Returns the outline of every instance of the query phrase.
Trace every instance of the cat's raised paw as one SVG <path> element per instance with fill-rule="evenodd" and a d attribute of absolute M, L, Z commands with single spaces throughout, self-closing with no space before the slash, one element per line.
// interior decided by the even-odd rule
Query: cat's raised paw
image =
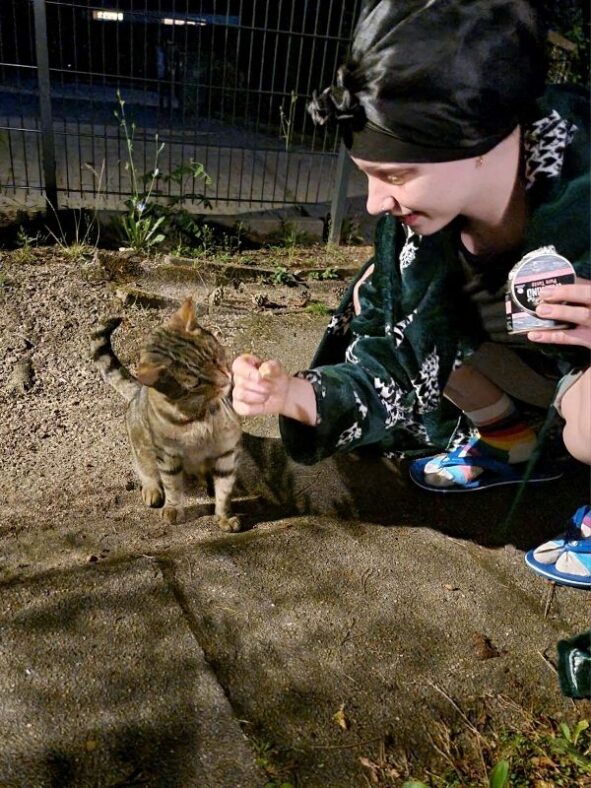
<path fill-rule="evenodd" d="M 179 508 L 168 506 L 164 506 L 160 511 L 160 516 L 164 519 L 171 524 L 178 524 L 184 522 L 185 516 L 184 508 Z"/>
<path fill-rule="evenodd" d="M 144 503 L 151 508 L 157 508 L 162 506 L 164 502 L 164 497 L 161 489 L 157 487 L 151 487 L 143 486 L 141 492 Z"/>
<path fill-rule="evenodd" d="M 224 517 L 217 517 L 216 519 L 218 527 L 223 531 L 227 532 L 238 533 L 241 529 L 241 524 L 239 518 L 234 516 L 228 518 Z"/>

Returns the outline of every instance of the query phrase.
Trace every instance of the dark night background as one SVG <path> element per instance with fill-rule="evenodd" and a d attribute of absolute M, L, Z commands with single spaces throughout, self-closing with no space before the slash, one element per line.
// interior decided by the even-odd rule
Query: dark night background
<path fill-rule="evenodd" d="M 48 0 L 47 17 L 50 48 L 50 66 L 61 79 L 81 78 L 90 72 L 131 80 L 157 79 L 156 47 L 169 45 L 176 49 L 181 68 L 195 76 L 199 73 L 213 78 L 223 65 L 231 72 L 229 81 L 237 86 L 260 90 L 305 92 L 309 82 L 313 87 L 329 81 L 344 50 L 358 12 L 359 2 L 347 2 L 341 19 L 342 3 L 328 0 L 287 0 L 270 2 L 235 0 L 101 0 L 92 4 L 72 0 Z M 587 83 L 589 78 L 589 5 L 583 0 L 545 0 L 539 5 L 546 26 L 563 34 L 577 45 L 578 50 L 573 59 L 575 81 Z M 22 66 L 34 65 L 32 3 L 21 0 L 3 0 L 0 4 L 0 62 Z M 164 26 L 159 19 L 168 13 L 181 17 L 195 15 L 225 17 L 230 24 L 208 24 L 204 26 Z M 92 20 L 90 9 L 117 9 L 125 14 L 123 22 L 101 22 Z M 315 32 L 328 38 L 326 49 L 314 36 Z M 10 80 L 11 74 L 3 68 L 3 81 Z"/>
<path fill-rule="evenodd" d="M 54 117 L 101 120 L 112 123 L 116 89 L 122 92 L 139 125 L 150 125 L 169 114 L 170 126 L 192 128 L 198 120 L 217 119 L 232 126 L 276 133 L 281 111 L 292 111 L 293 141 L 315 145 L 316 134 L 305 110 L 305 100 L 313 90 L 331 83 L 337 67 L 344 59 L 361 0 L 244 0 L 76 0 L 47 0 L 46 8 Z M 0 111 L 20 115 L 36 114 L 36 83 L 33 10 L 32 0 L 0 0 L 0 84 L 6 87 Z M 559 33 L 571 42 L 568 58 L 568 81 L 589 84 L 589 9 L 586 0 L 542 0 L 540 10 L 546 28 Z M 98 9 L 122 11 L 123 21 L 96 21 L 91 13 Z M 194 25 L 166 25 L 161 22 L 167 16 L 194 21 Z M 564 81 L 563 71 L 554 65 L 551 73 L 555 81 Z M 322 145 L 332 147 L 335 141 L 323 135 Z"/>
<path fill-rule="evenodd" d="M 306 84 L 312 72 L 322 78 L 332 70 L 338 50 L 342 51 L 351 33 L 353 17 L 358 11 L 358 1 L 350 3 L 342 16 L 340 2 L 289 0 L 281 2 L 245 2 L 241 0 L 225 0 L 221 2 L 196 0 L 104 0 L 86 5 L 74 0 L 48 1 L 47 10 L 50 67 L 67 79 L 69 74 L 91 72 L 131 79 L 153 79 L 157 77 L 155 51 L 156 46 L 171 44 L 177 48 L 186 62 L 198 59 L 202 69 L 210 61 L 224 60 L 233 73 L 248 74 L 258 89 L 280 89 L 284 82 L 292 88 L 297 81 Z M 3 0 L 0 4 L 0 62 L 34 66 L 32 4 L 21 0 Z M 168 14 L 179 17 L 202 16 L 208 21 L 215 15 L 218 23 L 202 26 L 165 26 L 160 20 Z M 123 22 L 105 22 L 92 20 L 92 10 L 101 8 L 124 12 Z M 329 37 L 328 50 L 320 46 L 315 34 Z M 262 74 L 255 68 L 262 62 L 265 66 Z"/>

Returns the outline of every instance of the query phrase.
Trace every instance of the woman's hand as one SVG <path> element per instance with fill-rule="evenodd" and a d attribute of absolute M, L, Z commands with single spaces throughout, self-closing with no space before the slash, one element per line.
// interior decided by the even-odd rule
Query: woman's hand
<path fill-rule="evenodd" d="M 233 380 L 233 405 L 236 412 L 243 416 L 251 416 L 265 414 L 277 414 L 282 412 L 289 387 L 290 377 L 280 363 L 273 360 L 264 362 L 258 357 L 248 354 L 243 354 L 235 359 L 232 366 Z"/>
<path fill-rule="evenodd" d="M 527 337 L 534 342 L 547 342 L 568 345 L 578 345 L 591 349 L 591 281 L 579 278 L 574 285 L 561 285 L 542 289 L 540 295 L 542 300 L 536 310 L 538 316 L 573 323 L 572 328 L 529 332 Z M 582 462 L 591 464 L 591 411 L 588 407 L 591 395 L 591 368 L 587 368 L 584 374 L 567 389 L 560 404 L 561 414 L 565 421 L 563 437 L 566 448 L 574 457 Z"/>
<path fill-rule="evenodd" d="M 564 322 L 572 323 L 574 327 L 566 329 L 557 329 L 528 332 L 528 337 L 531 341 L 570 345 L 578 345 L 591 349 L 591 281 L 579 278 L 574 285 L 560 285 L 543 288 L 540 293 L 541 301 L 536 310 L 537 316 Z"/>
<path fill-rule="evenodd" d="M 233 407 L 240 416 L 272 415 L 283 415 L 309 425 L 315 425 L 317 412 L 315 394 L 312 386 L 307 380 L 289 375 L 281 363 L 275 360 L 263 361 L 252 354 L 244 354 L 237 357 L 232 365 L 233 381 Z"/>

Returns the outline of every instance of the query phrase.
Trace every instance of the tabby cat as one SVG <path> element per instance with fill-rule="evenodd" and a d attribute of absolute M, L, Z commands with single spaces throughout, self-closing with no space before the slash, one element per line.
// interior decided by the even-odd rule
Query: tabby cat
<path fill-rule="evenodd" d="M 93 360 L 99 368 L 104 379 L 128 401 L 126 423 L 136 471 L 141 482 L 143 500 L 148 507 L 161 507 L 160 513 L 168 522 L 183 522 L 183 490 L 184 474 L 213 478 L 213 491 L 208 483 L 208 491 L 215 493 L 215 513 L 218 525 L 223 531 L 240 531 L 240 520 L 231 514 L 231 494 L 235 480 L 241 433 L 239 420 L 228 399 L 231 386 L 231 375 L 222 346 L 212 334 L 197 324 L 192 300 L 188 297 L 177 312 L 151 335 L 141 350 L 139 363 L 135 378 L 119 361 L 112 350 L 110 337 L 121 321 L 118 317 L 106 321 L 92 335 L 91 350 Z"/>

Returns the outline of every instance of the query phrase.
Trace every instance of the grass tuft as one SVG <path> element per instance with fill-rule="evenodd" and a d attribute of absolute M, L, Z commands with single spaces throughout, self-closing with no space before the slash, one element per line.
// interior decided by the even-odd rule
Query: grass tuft
<path fill-rule="evenodd" d="M 411 756 L 391 749 L 383 743 L 376 757 L 362 757 L 359 762 L 367 769 L 370 783 L 380 788 L 521 788 L 582 788 L 591 786 L 591 727 L 587 719 L 578 719 L 569 723 L 543 712 L 535 713 L 505 695 L 484 700 L 484 707 L 477 713 L 466 714 L 452 701 L 461 719 L 459 728 L 442 721 L 434 721 L 431 739 L 434 752 L 434 764 L 432 768 L 413 766 Z"/>

